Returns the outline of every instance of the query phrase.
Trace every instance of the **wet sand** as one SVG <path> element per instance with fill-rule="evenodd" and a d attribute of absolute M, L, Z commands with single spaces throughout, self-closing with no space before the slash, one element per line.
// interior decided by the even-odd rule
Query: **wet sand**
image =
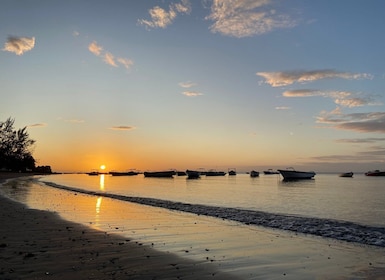
<path fill-rule="evenodd" d="M 220 271 L 215 265 L 184 259 L 170 253 L 160 252 L 149 247 L 130 240 L 121 236 L 91 229 L 85 226 L 63 220 L 56 214 L 52 212 L 30 209 L 21 204 L 4 197 L 0 195 L 0 279 L 152 279 L 234 279 L 234 277 Z M 23 176 L 26 174 L 20 174 L 2 173 L 0 179 L 0 184 L 7 178 Z"/>

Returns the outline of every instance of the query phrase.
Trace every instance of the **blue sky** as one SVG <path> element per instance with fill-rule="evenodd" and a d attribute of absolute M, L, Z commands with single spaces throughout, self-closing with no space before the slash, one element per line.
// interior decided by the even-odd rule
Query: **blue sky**
<path fill-rule="evenodd" d="M 217 168 L 236 167 L 241 170 L 293 167 L 318 171 L 366 171 L 370 169 L 385 169 L 385 112 L 384 108 L 385 68 L 385 39 L 383 35 L 385 1 L 276 1 L 270 0 L 250 1 L 114 1 L 52 1 L 2 1 L 0 12 L 0 36 L 2 43 L 0 70 L 1 94 L 0 113 L 1 121 L 13 116 L 18 127 L 27 126 L 31 137 L 36 140 L 34 155 L 40 165 L 51 165 L 56 171 L 83 171 L 105 164 L 110 169 L 121 170 L 132 168 L 144 170 L 154 169 Z"/>

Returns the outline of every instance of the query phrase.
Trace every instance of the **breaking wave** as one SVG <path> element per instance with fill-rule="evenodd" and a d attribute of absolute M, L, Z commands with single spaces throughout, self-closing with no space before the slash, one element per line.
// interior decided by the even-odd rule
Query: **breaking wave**
<path fill-rule="evenodd" d="M 317 218 L 288 215 L 280 214 L 276 214 L 260 211 L 195 204 L 177 202 L 159 199 L 127 196 L 109 193 L 84 190 L 66 186 L 59 185 L 49 182 L 44 182 L 46 185 L 60 189 L 89 195 L 106 197 L 123 201 L 173 210 L 208 216 L 222 219 L 236 221 L 248 225 L 252 225 L 290 231 L 298 233 L 307 234 L 328 238 L 374 246 L 385 247 L 385 228 L 381 227 L 367 226 L 351 222 Z"/>

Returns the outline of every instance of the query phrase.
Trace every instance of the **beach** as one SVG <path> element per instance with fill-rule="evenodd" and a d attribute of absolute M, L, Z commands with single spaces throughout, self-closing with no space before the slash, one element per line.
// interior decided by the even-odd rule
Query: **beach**
<path fill-rule="evenodd" d="M 383 247 L 369 246 L 302 234 L 292 231 L 285 231 L 247 225 L 225 219 L 187 213 L 177 210 L 172 211 L 157 207 L 122 201 L 103 196 L 102 208 L 98 203 L 101 197 L 44 186 L 26 178 L 18 178 L 6 185 L 22 198 L 23 203 L 16 202 L 4 196 L 0 196 L 0 217 L 2 224 L 0 231 L 0 279 L 198 279 L 385 279 L 385 256 Z M 21 176 L 24 174 L 11 174 L 6 177 Z M 72 223 L 72 219 L 82 223 Z M 27 204 L 36 209 L 27 208 Z M 28 189 L 28 196 L 23 192 Z M 52 211 L 51 204 L 55 205 Z"/>
<path fill-rule="evenodd" d="M 118 235 L 98 231 L 79 224 L 69 222 L 62 219 L 55 213 L 27 208 L 23 205 L 4 197 L 0 195 L 0 218 L 1 222 L 0 233 L 0 279 L 7 279 L 234 279 L 234 277 L 221 272 L 215 265 L 184 259 L 170 253 L 160 252 L 151 248 Z M 7 178 L 23 176 L 23 174 L 3 174 L 0 183 Z"/>

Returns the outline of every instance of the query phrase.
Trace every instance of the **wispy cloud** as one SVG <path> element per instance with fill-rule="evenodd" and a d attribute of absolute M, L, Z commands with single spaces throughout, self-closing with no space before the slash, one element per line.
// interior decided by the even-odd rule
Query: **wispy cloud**
<path fill-rule="evenodd" d="M 344 91 L 324 91 L 309 89 L 301 89 L 299 90 L 291 90 L 283 92 L 283 97 L 309 97 L 320 96 L 325 97 L 332 98 L 336 104 L 345 107 L 356 107 L 368 105 L 379 105 L 374 103 L 371 97 L 365 96 L 364 97 L 358 96 L 361 94 L 355 94 L 350 92 Z"/>
<path fill-rule="evenodd" d="M 128 131 L 136 129 L 136 127 L 132 126 L 126 126 L 123 125 L 119 126 L 113 126 L 108 129 L 123 131 Z"/>
<path fill-rule="evenodd" d="M 368 143 L 373 143 L 385 141 L 385 138 L 356 138 L 352 139 L 336 139 L 335 142 L 340 143 L 344 143 L 342 144 L 349 143 L 355 144 Z"/>
<path fill-rule="evenodd" d="M 64 122 L 74 123 L 78 124 L 86 122 L 84 120 L 74 119 L 67 119 L 63 121 L 66 121 Z"/>
<path fill-rule="evenodd" d="M 118 67 L 118 66 L 115 61 L 115 59 L 113 55 L 110 53 L 108 52 L 104 54 L 104 58 L 103 59 L 106 64 L 116 67 Z"/>
<path fill-rule="evenodd" d="M 158 6 L 156 6 L 148 11 L 149 12 L 151 19 L 149 20 L 142 19 L 137 22 L 142 25 L 143 25 L 147 28 L 165 28 L 169 25 L 173 23 L 178 14 L 189 14 L 191 11 L 191 5 L 189 0 L 183 0 L 179 3 L 171 3 L 168 8 L 168 11 Z"/>
<path fill-rule="evenodd" d="M 339 108 L 331 112 L 327 112 L 323 111 L 317 118 L 317 123 L 327 125 L 337 129 L 354 131 L 363 133 L 376 132 L 381 133 L 385 133 L 385 112 L 356 113 L 347 114 L 343 114 Z"/>
<path fill-rule="evenodd" d="M 119 57 L 115 58 L 115 57 L 112 53 L 103 50 L 105 49 L 101 46 L 95 41 L 94 41 L 88 45 L 88 50 L 96 56 L 101 57 L 105 63 L 111 66 L 115 67 L 119 67 L 118 63 L 119 64 L 123 65 L 126 69 L 130 69 L 130 67 L 135 63 L 130 59 Z"/>
<path fill-rule="evenodd" d="M 181 93 L 184 95 L 190 97 L 194 97 L 203 95 L 203 93 L 196 91 L 190 90 L 186 90 Z M 197 84 L 190 81 L 186 82 L 181 82 L 180 81 L 179 86 L 185 89 L 189 89 L 196 86 Z"/>
<path fill-rule="evenodd" d="M 203 95 L 202 93 L 194 91 L 185 91 L 181 93 L 184 95 L 190 97 L 194 97 Z"/>
<path fill-rule="evenodd" d="M 317 80 L 326 79 L 332 79 L 337 78 L 353 80 L 362 79 L 373 79 L 372 75 L 364 73 L 354 73 L 342 72 L 331 70 L 325 69 L 327 70 L 302 71 L 295 71 L 273 72 L 257 72 L 256 75 L 263 77 L 265 80 L 265 82 L 273 87 L 278 87 L 290 85 L 294 83 L 301 83 L 312 82 Z"/>
<path fill-rule="evenodd" d="M 34 48 L 35 44 L 35 37 L 23 37 L 9 36 L 4 46 L 3 51 L 7 51 L 15 53 L 17 55 L 21 55 L 28 51 L 32 50 Z"/>
<path fill-rule="evenodd" d="M 121 64 L 127 69 L 128 69 L 134 64 L 132 60 L 124 58 L 117 58 L 117 61 Z"/>
<path fill-rule="evenodd" d="M 211 9 L 211 14 L 206 19 L 211 20 L 215 23 L 211 24 L 210 30 L 215 33 L 217 32 L 227 36 L 237 37 L 239 38 L 268 33 L 278 28 L 288 28 L 293 27 L 297 24 L 295 20 L 286 15 L 280 13 L 274 9 L 273 1 L 269 0 L 214 0 Z"/>
<path fill-rule="evenodd" d="M 197 85 L 197 84 L 190 81 L 186 82 L 180 82 L 179 85 L 180 86 L 183 88 L 190 88 Z"/>
<path fill-rule="evenodd" d="M 278 106 L 274 108 L 277 110 L 290 110 L 291 108 L 290 107 L 282 106 Z"/>
<path fill-rule="evenodd" d="M 47 126 L 47 124 L 45 123 L 37 123 L 29 125 L 26 127 L 31 128 L 38 128 Z"/>

